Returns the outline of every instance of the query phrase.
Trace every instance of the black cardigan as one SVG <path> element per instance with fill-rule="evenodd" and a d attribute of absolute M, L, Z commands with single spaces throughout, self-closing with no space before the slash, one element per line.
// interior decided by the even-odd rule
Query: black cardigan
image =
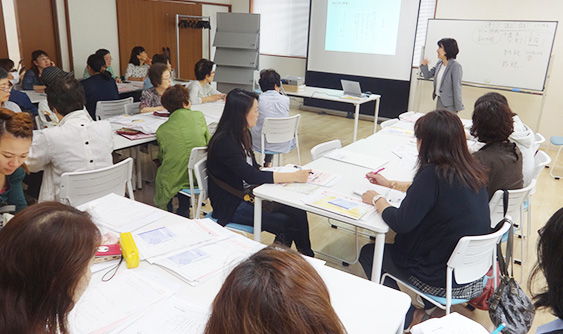
<path fill-rule="evenodd" d="M 486 187 L 482 187 L 477 193 L 469 188 L 462 186 L 456 178 L 451 186 L 438 175 L 434 164 L 428 164 L 418 172 L 408 190 L 405 198 L 399 208 L 389 207 L 382 212 L 382 219 L 397 233 L 394 243 L 392 258 L 396 265 L 408 276 L 414 276 L 424 283 L 434 287 L 446 287 L 446 264 L 458 241 L 464 236 L 481 235 L 488 234 L 490 230 L 490 221 L 489 208 Z M 454 287 L 459 287 L 454 280 Z"/>
<path fill-rule="evenodd" d="M 227 136 L 223 136 L 214 143 L 213 150 L 208 154 L 207 163 L 207 168 L 210 174 L 239 190 L 243 191 L 243 180 L 250 185 L 258 185 L 266 183 L 273 183 L 273 172 L 260 171 L 253 152 L 252 159 L 253 166 L 247 163 L 246 156 L 242 147 L 242 144 L 237 142 L 234 138 Z M 218 219 L 218 223 L 224 226 L 230 222 L 234 214 L 242 199 L 235 196 L 218 186 L 210 177 L 208 181 L 209 195 L 213 209 L 212 217 Z"/>

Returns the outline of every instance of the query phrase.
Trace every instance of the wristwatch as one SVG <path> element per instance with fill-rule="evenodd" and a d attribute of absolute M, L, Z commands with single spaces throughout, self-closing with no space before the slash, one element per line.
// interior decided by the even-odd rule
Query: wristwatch
<path fill-rule="evenodd" d="M 384 197 L 382 195 L 378 195 L 376 196 L 372 199 L 372 203 L 375 207 L 376 206 L 376 202 L 380 199 Z"/>

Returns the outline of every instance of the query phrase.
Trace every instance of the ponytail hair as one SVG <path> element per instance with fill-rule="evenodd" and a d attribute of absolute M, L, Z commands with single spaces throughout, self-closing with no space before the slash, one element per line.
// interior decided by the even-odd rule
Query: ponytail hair
<path fill-rule="evenodd" d="M 112 78 L 112 77 L 111 73 L 107 72 L 106 69 L 106 65 L 104 57 L 100 54 L 96 53 L 91 55 L 90 55 L 87 60 L 87 65 L 95 72 L 100 74 L 101 75 L 103 79 L 108 80 Z"/>

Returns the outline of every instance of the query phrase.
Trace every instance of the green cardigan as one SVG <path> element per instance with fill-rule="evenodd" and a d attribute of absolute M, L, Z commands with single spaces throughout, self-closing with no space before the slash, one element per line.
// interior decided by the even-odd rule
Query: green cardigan
<path fill-rule="evenodd" d="M 189 109 L 180 109 L 173 112 L 167 121 L 159 127 L 156 133 L 157 139 L 159 146 L 159 159 L 162 165 L 157 169 L 154 203 L 158 208 L 165 209 L 169 201 L 177 194 L 179 190 L 189 187 L 189 179 L 187 166 L 192 148 L 197 147 L 204 147 L 208 144 L 210 137 L 205 118 L 200 111 L 193 111 Z"/>

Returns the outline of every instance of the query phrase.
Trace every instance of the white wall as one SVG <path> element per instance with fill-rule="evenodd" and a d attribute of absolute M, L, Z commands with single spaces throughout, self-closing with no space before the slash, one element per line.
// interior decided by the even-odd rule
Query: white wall
<path fill-rule="evenodd" d="M 563 61 L 563 1 L 557 0 L 474 0 L 470 1 L 462 0 L 450 0 L 446 1 L 438 1 L 436 12 L 436 18 L 460 19 L 538 20 L 560 21 L 552 53 L 554 60 L 551 66 L 551 76 L 546 94 L 543 114 L 540 115 L 541 97 L 526 94 L 498 91 L 507 97 L 514 112 L 518 113 L 524 122 L 548 138 L 555 135 L 563 136 L 563 119 L 561 115 L 561 108 L 563 104 Z M 462 117 L 470 117 L 474 101 L 489 90 L 469 87 L 463 87 L 463 99 L 466 110 L 462 113 Z M 434 106 L 431 96 L 431 83 L 423 83 L 420 92 L 421 110 L 430 110 Z M 463 52 L 463 46 L 460 46 L 461 52 Z M 414 100 L 415 96 L 410 99 Z"/>
<path fill-rule="evenodd" d="M 108 49 L 111 53 L 113 60 L 112 67 L 114 71 L 115 75 L 119 75 L 119 51 L 116 4 L 115 0 L 74 0 L 68 1 L 69 19 L 69 24 L 70 28 L 74 71 L 77 78 L 82 78 L 83 72 L 86 65 L 86 61 L 88 56 L 100 48 Z"/>

